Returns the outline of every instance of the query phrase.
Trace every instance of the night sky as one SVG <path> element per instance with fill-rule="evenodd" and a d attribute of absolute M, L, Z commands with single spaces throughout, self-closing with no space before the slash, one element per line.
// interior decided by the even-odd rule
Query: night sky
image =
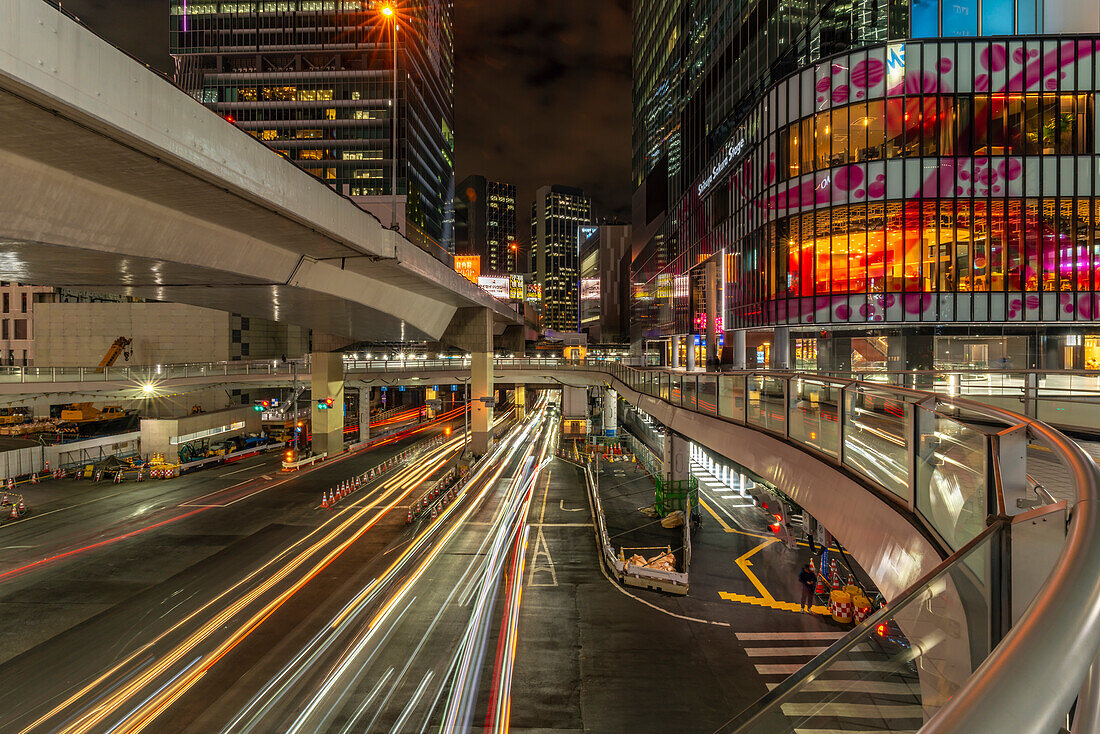
<path fill-rule="evenodd" d="M 477 173 L 519 185 L 520 240 L 527 243 L 530 202 L 535 188 L 548 182 L 582 187 L 595 200 L 598 215 L 629 220 L 630 203 L 631 71 L 630 0 L 456 0 L 456 173 L 459 179 Z M 63 7 L 108 40 L 156 68 L 169 73 L 167 0 L 63 0 Z"/>

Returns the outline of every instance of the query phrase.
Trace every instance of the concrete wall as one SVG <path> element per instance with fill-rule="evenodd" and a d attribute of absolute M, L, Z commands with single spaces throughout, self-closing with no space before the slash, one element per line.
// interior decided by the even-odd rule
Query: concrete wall
<path fill-rule="evenodd" d="M 121 335 L 133 339 L 131 363 L 142 365 L 186 362 L 223 361 L 230 359 L 230 313 L 174 303 L 37 303 L 34 313 L 35 357 L 37 364 L 59 367 L 87 367 L 97 365 L 113 341 Z M 120 356 L 116 366 L 126 365 Z"/>

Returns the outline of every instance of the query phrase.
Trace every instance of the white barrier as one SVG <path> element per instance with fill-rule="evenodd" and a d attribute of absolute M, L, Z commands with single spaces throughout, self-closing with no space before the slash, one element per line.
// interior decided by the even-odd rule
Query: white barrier
<path fill-rule="evenodd" d="M 318 461 L 322 461 L 327 458 L 328 454 L 326 452 L 293 462 L 288 462 L 284 460 L 282 463 L 282 471 L 293 471 L 297 470 L 303 466 L 312 465 Z"/>

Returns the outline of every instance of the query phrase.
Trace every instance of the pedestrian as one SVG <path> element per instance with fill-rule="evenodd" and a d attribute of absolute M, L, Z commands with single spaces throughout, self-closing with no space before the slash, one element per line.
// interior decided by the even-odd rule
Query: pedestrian
<path fill-rule="evenodd" d="M 816 581 L 816 577 L 811 565 L 807 563 L 801 571 L 798 578 L 801 585 L 801 611 L 809 613 L 813 602 Z"/>

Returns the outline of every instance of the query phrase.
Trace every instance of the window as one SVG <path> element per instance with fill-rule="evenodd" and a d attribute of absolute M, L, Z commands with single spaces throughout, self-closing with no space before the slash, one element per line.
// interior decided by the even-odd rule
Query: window
<path fill-rule="evenodd" d="M 26 314 L 27 310 L 28 300 L 28 295 L 25 293 L 21 293 L 21 312 Z"/>
<path fill-rule="evenodd" d="M 3 313 L 10 313 L 10 293 L 4 292 L 2 300 L 2 309 Z"/>
<path fill-rule="evenodd" d="M 323 131 L 319 129 L 301 129 L 296 132 L 295 137 L 298 139 L 319 139 L 323 138 Z"/>
<path fill-rule="evenodd" d="M 323 160 L 323 151 L 318 149 L 299 150 L 299 159 L 310 160 Z"/>
<path fill-rule="evenodd" d="M 10 320 L 8 319 L 3 319 L 2 324 L 2 333 L 0 333 L 0 337 L 4 340 L 10 339 L 10 326 L 9 328 Z"/>
<path fill-rule="evenodd" d="M 344 151 L 341 157 L 345 160 L 382 160 L 382 150 L 370 150 L 368 151 Z"/>
<path fill-rule="evenodd" d="M 16 340 L 25 340 L 28 338 L 27 319 L 16 319 L 14 322 L 14 331 L 13 338 Z"/>
<path fill-rule="evenodd" d="M 260 139 L 266 141 L 270 141 L 278 139 L 279 136 L 277 130 L 267 129 L 260 132 Z"/>
<path fill-rule="evenodd" d="M 330 120 L 336 120 L 336 110 L 333 108 L 325 108 L 325 119 Z"/>

